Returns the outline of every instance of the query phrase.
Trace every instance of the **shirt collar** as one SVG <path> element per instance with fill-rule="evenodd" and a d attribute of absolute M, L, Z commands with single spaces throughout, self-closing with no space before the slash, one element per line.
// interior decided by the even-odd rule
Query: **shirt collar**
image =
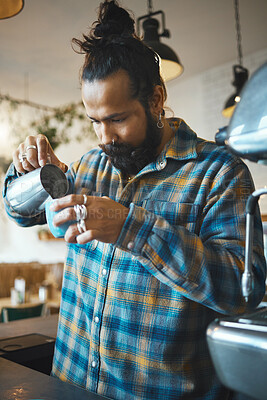
<path fill-rule="evenodd" d="M 197 156 L 197 152 L 196 148 L 197 144 L 197 136 L 195 132 L 181 119 L 177 118 L 172 118 L 167 120 L 168 122 L 175 132 L 174 137 L 168 142 L 159 156 L 158 161 L 161 162 L 166 158 L 172 158 L 178 160 L 182 160 L 195 159 Z"/>
<path fill-rule="evenodd" d="M 157 170 L 159 171 L 164 169 L 167 163 L 167 158 L 171 158 L 177 160 L 182 160 L 197 159 L 197 152 L 196 148 L 197 144 L 197 136 L 195 132 L 186 124 L 184 120 L 177 118 L 171 118 L 167 120 L 170 125 L 175 133 L 173 137 L 165 146 L 155 162 L 144 167 L 144 169 L 137 174 L 138 176 L 151 171 Z M 114 168 L 117 175 L 120 175 L 120 172 Z M 103 151 L 103 155 L 106 156 L 104 152 Z"/>

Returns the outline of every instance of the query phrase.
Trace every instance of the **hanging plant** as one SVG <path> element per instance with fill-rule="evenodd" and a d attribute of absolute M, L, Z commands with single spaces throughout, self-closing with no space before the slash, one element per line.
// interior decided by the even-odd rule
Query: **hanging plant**
<path fill-rule="evenodd" d="M 43 134 L 47 137 L 54 151 L 60 144 L 66 144 L 73 140 L 80 141 L 87 137 L 96 138 L 92 127 L 85 115 L 84 107 L 82 103 L 72 103 L 58 107 L 51 107 L 24 100 L 15 99 L 7 95 L 0 95 L 0 105 L 6 109 L 8 117 L 11 134 L 16 144 L 18 144 L 24 140 L 26 136 L 31 135 Z M 31 112 L 33 108 L 34 113 Z"/>

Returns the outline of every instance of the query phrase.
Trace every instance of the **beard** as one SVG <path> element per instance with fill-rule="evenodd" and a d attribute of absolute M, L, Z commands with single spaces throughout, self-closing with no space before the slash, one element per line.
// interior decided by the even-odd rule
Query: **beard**
<path fill-rule="evenodd" d="M 112 164 L 115 168 L 119 169 L 124 176 L 137 174 L 141 170 L 147 165 L 156 160 L 158 154 L 157 151 L 162 139 L 162 129 L 158 128 L 156 122 L 151 115 L 150 111 L 146 111 L 147 122 L 146 135 L 145 139 L 140 145 L 135 147 L 129 144 L 125 143 L 117 143 L 105 145 L 101 143 L 99 146 L 108 156 Z"/>

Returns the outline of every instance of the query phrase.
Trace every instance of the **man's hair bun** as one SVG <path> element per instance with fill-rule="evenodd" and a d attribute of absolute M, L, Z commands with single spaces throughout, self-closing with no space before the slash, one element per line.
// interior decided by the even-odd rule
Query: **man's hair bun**
<path fill-rule="evenodd" d="M 116 1 L 106 1 L 100 4 L 98 20 L 95 24 L 94 31 L 94 36 L 97 38 L 105 38 L 111 35 L 134 35 L 134 21 L 126 10 L 118 6 Z"/>
<path fill-rule="evenodd" d="M 131 96 L 139 100 L 143 106 L 147 109 L 154 92 L 154 87 L 158 85 L 162 86 L 164 93 L 164 97 L 166 100 L 166 89 L 163 81 L 160 75 L 160 62 L 159 57 L 152 48 L 148 47 L 135 33 L 135 21 L 129 12 L 119 6 L 116 0 L 105 0 L 100 4 L 97 21 L 95 21 L 88 34 L 84 34 L 82 39 L 73 38 L 71 43 L 79 48 L 74 50 L 78 53 L 85 54 L 85 58 L 80 77 L 82 81 L 93 82 L 91 81 L 104 79 L 120 70 L 126 71 L 129 75 Z"/>

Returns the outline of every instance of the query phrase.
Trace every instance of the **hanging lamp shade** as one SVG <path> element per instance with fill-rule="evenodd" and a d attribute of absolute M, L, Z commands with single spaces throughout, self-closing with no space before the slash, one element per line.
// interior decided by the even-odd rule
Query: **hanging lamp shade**
<path fill-rule="evenodd" d="M 137 33 L 140 37 L 140 22 L 143 20 L 142 28 L 144 33 L 143 40 L 146 44 L 148 46 L 157 53 L 160 59 L 160 70 L 162 77 L 164 81 L 168 81 L 177 77 L 183 72 L 183 67 L 177 54 L 168 46 L 160 41 L 160 37 L 165 37 L 169 38 L 170 34 L 169 30 L 165 28 L 165 16 L 164 12 L 160 10 L 152 13 L 152 6 L 151 1 L 148 1 L 148 14 L 140 17 L 137 20 Z M 158 19 L 154 18 L 157 14 L 161 16 L 162 33 L 159 33 L 159 23 Z"/>
<path fill-rule="evenodd" d="M 160 36 L 158 32 L 159 27 L 159 23 L 157 19 L 153 18 L 148 18 L 143 22 L 144 38 L 144 42 L 150 47 L 159 55 L 161 62 L 160 69 L 161 67 L 161 73 L 164 81 L 168 81 L 177 77 L 183 72 L 183 67 L 176 53 L 168 46 L 160 41 Z M 165 29 L 163 35 L 168 37 L 169 35 L 168 31 Z"/>
<path fill-rule="evenodd" d="M 242 89 L 244 85 L 248 79 L 248 70 L 242 66 L 240 65 L 234 65 L 233 68 L 234 80 L 232 83 L 235 88 L 235 92 L 228 98 L 224 106 L 222 113 L 224 117 L 229 118 L 231 117 L 238 102 L 240 102 L 240 94 Z"/>
<path fill-rule="evenodd" d="M 16 15 L 23 9 L 24 5 L 24 0 L 1 0 L 0 3 L 0 19 L 4 19 L 12 17 Z"/>
<path fill-rule="evenodd" d="M 237 48 L 238 52 L 238 65 L 233 65 L 234 80 L 232 83 L 236 89 L 234 93 L 230 96 L 226 102 L 222 111 L 222 115 L 227 118 L 231 117 L 234 111 L 236 105 L 240 102 L 241 98 L 240 97 L 240 93 L 244 85 L 248 79 L 249 74 L 247 69 L 243 67 L 243 56 L 241 42 L 241 30 L 239 18 L 239 0 L 234 0 L 235 19 L 236 25 Z"/>

